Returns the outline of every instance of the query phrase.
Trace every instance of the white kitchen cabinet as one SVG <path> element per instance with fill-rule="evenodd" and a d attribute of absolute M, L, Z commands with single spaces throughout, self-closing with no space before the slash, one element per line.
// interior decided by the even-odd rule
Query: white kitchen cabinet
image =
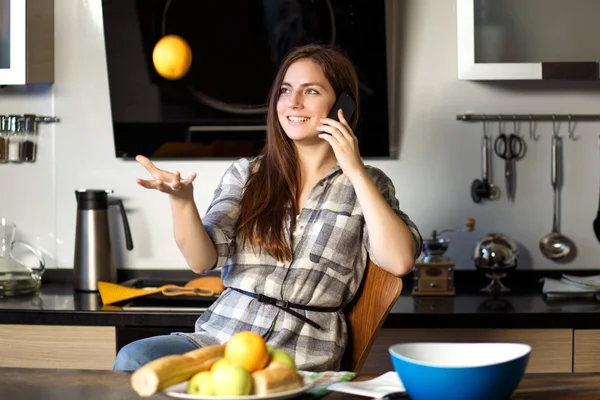
<path fill-rule="evenodd" d="M 23 85 L 31 83 L 53 83 L 54 79 L 54 0 L 0 0 L 0 85 Z"/>
<path fill-rule="evenodd" d="M 457 14 L 457 36 L 458 78 L 462 80 L 599 80 L 600 47 L 597 42 L 597 38 L 600 33 L 600 26 L 597 22 L 597 17 L 600 12 L 600 2 L 587 0 L 456 0 Z"/>

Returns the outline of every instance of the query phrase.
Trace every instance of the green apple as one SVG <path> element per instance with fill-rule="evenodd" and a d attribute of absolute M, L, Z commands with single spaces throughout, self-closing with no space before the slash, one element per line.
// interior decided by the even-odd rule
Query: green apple
<path fill-rule="evenodd" d="M 190 394 L 199 395 L 209 395 L 211 396 L 215 394 L 213 388 L 212 379 L 212 375 L 210 371 L 204 371 L 196 374 L 189 379 L 187 388 L 186 393 Z"/>
<path fill-rule="evenodd" d="M 295 370 L 296 368 L 295 361 L 288 353 L 281 349 L 275 348 L 271 346 L 266 346 L 269 348 L 270 360 L 272 362 L 279 362 Z"/>
<path fill-rule="evenodd" d="M 212 386 L 214 391 L 214 395 L 219 396 L 241 396 L 250 394 L 252 390 L 252 377 L 245 369 L 237 365 L 229 365 L 216 369 L 212 374 Z"/>
<path fill-rule="evenodd" d="M 225 358 L 222 358 L 217 361 L 211 366 L 210 371 L 213 372 L 218 369 L 223 368 L 223 367 L 232 365 L 230 361 Z"/>

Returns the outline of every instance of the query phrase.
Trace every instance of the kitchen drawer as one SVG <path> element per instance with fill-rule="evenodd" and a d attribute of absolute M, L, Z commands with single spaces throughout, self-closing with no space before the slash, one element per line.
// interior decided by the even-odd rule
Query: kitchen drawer
<path fill-rule="evenodd" d="M 578 330 L 580 329 L 574 331 L 574 367 L 573 372 L 600 372 L 600 330 Z"/>
<path fill-rule="evenodd" d="M 116 354 L 116 345 L 115 328 L 103 326 L 99 327 L 82 326 L 16 325 L 0 325 L 0 367 L 45 368 L 74 369 L 95 369 L 108 370 L 112 368 Z"/>
<path fill-rule="evenodd" d="M 533 346 L 526 373 L 571 372 L 573 359 L 572 347 L 573 343 L 573 330 L 569 329 L 382 329 L 376 339 L 374 344 L 361 372 L 380 374 L 393 369 L 388 350 L 391 345 L 404 342 L 518 342 Z"/>

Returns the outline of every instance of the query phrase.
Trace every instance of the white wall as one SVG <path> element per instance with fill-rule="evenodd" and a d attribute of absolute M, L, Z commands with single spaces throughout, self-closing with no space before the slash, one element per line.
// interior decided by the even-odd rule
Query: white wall
<path fill-rule="evenodd" d="M 387 172 L 396 185 L 401 207 L 415 220 L 425 237 L 434 229 L 461 227 L 466 217 L 477 218 L 476 232 L 448 236 L 453 240 L 449 254 L 458 259 L 458 269 L 471 269 L 470 252 L 476 240 L 489 232 L 504 232 L 522 245 L 522 268 L 546 269 L 565 268 L 544 259 L 538 249 L 539 239 L 551 230 L 552 208 L 549 166 L 551 124 L 541 122 L 538 127 L 539 142 L 528 141 L 529 153 L 517 166 L 518 186 L 516 202 L 510 205 L 505 198 L 482 204 L 473 204 L 469 193 L 471 182 L 480 175 L 480 150 L 481 124 L 456 122 L 456 114 L 468 112 L 501 113 L 598 113 L 600 102 L 597 85 L 586 83 L 477 83 L 457 80 L 455 0 L 387 0 L 395 23 L 388 30 L 391 37 L 389 52 L 397 57 L 391 63 L 391 97 L 398 104 L 392 109 L 394 142 L 399 144 L 398 159 L 368 162 Z M 34 113 L 61 117 L 61 123 L 40 126 L 40 159 L 34 164 L 0 165 L 0 214 L 18 223 L 21 237 L 42 248 L 48 256 L 50 267 L 72 268 L 76 209 L 74 190 L 78 188 L 110 188 L 126 202 L 135 246 L 132 252 L 123 251 L 120 268 L 185 268 L 185 264 L 173 241 L 168 200 L 162 193 L 145 191 L 135 183 L 135 177 L 145 177 L 145 172 L 136 162 L 117 160 L 114 156 L 100 5 L 100 0 L 55 0 L 56 22 L 56 76 L 55 85 L 0 89 L 0 113 Z M 563 189 L 562 228 L 578 245 L 579 257 L 566 268 L 596 268 L 600 247 L 590 226 L 596 214 L 599 176 L 598 140 L 599 124 L 581 122 L 577 127 L 578 142 L 565 140 L 565 183 Z M 195 195 L 201 214 L 205 212 L 217 183 L 230 161 L 158 162 L 160 167 L 198 173 Z M 502 162 L 494 156 L 494 181 L 504 190 Z M 567 136 L 565 123 L 560 134 Z"/>

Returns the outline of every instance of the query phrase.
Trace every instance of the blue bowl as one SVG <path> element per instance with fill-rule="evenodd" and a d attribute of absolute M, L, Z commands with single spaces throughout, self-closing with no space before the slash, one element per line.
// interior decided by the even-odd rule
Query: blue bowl
<path fill-rule="evenodd" d="M 407 392 L 413 400 L 437 400 L 441 399 L 464 400 L 504 400 L 509 398 L 518 385 L 525 371 L 531 350 L 530 345 L 515 343 L 403 343 L 390 346 L 389 351 L 394 368 L 405 387 Z"/>

